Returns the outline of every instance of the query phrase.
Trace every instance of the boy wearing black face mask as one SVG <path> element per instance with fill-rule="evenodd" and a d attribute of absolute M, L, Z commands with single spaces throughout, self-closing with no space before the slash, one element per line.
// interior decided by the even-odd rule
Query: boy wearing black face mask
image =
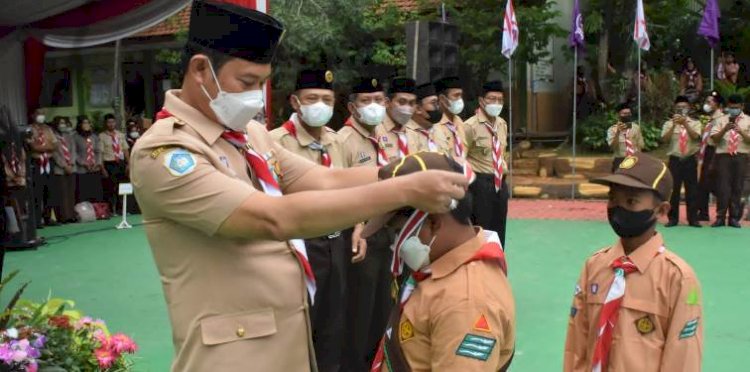
<path fill-rule="evenodd" d="M 618 122 L 610 127 L 607 132 L 607 143 L 613 151 L 614 155 L 612 170 L 613 174 L 626 156 L 630 156 L 642 150 L 645 145 L 640 127 L 637 123 L 633 123 L 632 110 L 627 104 L 624 103 L 619 105 L 616 109 L 618 116 Z"/>
<path fill-rule="evenodd" d="M 439 99 L 434 86 L 432 83 L 426 83 L 416 87 L 417 103 L 415 113 L 412 119 L 419 127 L 418 131 L 427 138 L 428 144 L 428 150 L 432 152 L 436 152 L 440 151 L 439 143 L 443 143 L 448 141 L 448 139 L 441 130 L 436 129 L 435 125 L 440 122 L 443 114 L 439 106 Z"/>
<path fill-rule="evenodd" d="M 571 309 L 565 349 L 564 368 L 565 372 L 598 370 L 652 372 L 663 371 L 700 371 L 702 354 L 702 314 L 700 285 L 691 267 L 667 248 L 661 235 L 655 229 L 657 219 L 667 214 L 670 208 L 669 200 L 672 188 L 672 177 L 665 163 L 648 155 L 639 153 L 625 158 L 613 175 L 592 182 L 609 185 L 611 189 L 608 207 L 608 219 L 613 229 L 620 238 L 616 244 L 596 253 L 586 261 L 575 290 L 575 295 Z"/>

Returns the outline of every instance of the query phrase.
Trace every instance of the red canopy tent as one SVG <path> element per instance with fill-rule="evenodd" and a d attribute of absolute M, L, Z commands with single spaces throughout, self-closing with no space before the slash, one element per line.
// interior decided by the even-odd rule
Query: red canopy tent
<path fill-rule="evenodd" d="M 0 105 L 8 105 L 19 123 L 25 123 L 27 114 L 32 110 L 38 107 L 44 69 L 44 59 L 47 47 L 62 48 L 82 48 L 109 43 L 123 39 L 154 26 L 187 6 L 192 0 L 124 0 L 112 1 L 90 0 L 49 0 L 39 1 L 17 0 L 5 0 L 0 15 L 0 50 L 9 51 L 0 56 L 0 64 L 23 69 L 21 73 L 12 69 L 0 69 L 0 81 L 6 82 L 0 89 Z M 216 0 L 264 11 L 268 10 L 268 0 Z"/>

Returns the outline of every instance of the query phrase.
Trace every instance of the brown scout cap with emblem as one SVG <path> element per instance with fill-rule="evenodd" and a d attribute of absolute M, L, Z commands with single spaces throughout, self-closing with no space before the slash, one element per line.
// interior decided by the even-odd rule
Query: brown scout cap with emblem
<path fill-rule="evenodd" d="M 636 154 L 625 158 L 613 175 L 593 180 L 590 182 L 609 186 L 615 184 L 641 189 L 653 190 L 660 196 L 663 201 L 668 201 L 671 195 L 673 186 L 673 179 L 671 173 L 665 164 L 660 160 L 652 156 L 642 153 L 636 153 Z"/>
<path fill-rule="evenodd" d="M 405 175 L 421 171 L 432 170 L 441 170 L 462 173 L 464 168 L 458 163 L 447 155 L 435 152 L 419 152 L 405 157 L 398 161 L 394 161 L 379 169 L 378 177 L 382 180 Z M 363 238 L 367 238 L 379 230 L 399 212 L 413 211 L 413 208 L 408 207 L 385 214 L 374 218 L 368 221 L 361 235 Z"/>

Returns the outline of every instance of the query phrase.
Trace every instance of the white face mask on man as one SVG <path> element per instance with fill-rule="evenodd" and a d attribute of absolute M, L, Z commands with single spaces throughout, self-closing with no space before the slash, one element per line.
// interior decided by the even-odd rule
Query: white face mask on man
<path fill-rule="evenodd" d="M 460 98 L 456 100 L 449 100 L 450 105 L 449 110 L 452 114 L 457 115 L 461 114 L 461 113 L 464 109 L 464 102 L 462 98 Z"/>
<path fill-rule="evenodd" d="M 492 117 L 497 117 L 501 114 L 503 109 L 503 105 L 501 104 L 486 104 L 484 108 L 487 114 Z"/>
<path fill-rule="evenodd" d="M 383 121 L 385 116 L 386 110 L 384 106 L 380 104 L 373 102 L 366 106 L 362 107 L 358 107 L 357 110 L 360 116 L 360 121 L 364 124 L 370 126 L 375 126 L 381 124 Z"/>
<path fill-rule="evenodd" d="M 321 127 L 327 124 L 331 119 L 333 115 L 333 107 L 321 101 L 315 103 L 310 105 L 302 105 L 299 98 L 295 97 L 300 107 L 301 118 L 305 123 L 311 127 Z"/>
<path fill-rule="evenodd" d="M 391 112 L 394 121 L 403 126 L 409 122 L 414 114 L 415 111 L 413 107 L 407 106 L 395 106 Z"/>
<path fill-rule="evenodd" d="M 200 85 L 203 91 L 210 101 L 210 106 L 221 124 L 234 131 L 246 131 L 246 128 L 250 121 L 264 108 L 263 91 L 259 89 L 236 93 L 229 93 L 222 90 L 215 72 L 209 59 L 209 65 L 213 78 L 216 83 L 218 90 L 216 98 L 211 97 L 204 85 Z"/>

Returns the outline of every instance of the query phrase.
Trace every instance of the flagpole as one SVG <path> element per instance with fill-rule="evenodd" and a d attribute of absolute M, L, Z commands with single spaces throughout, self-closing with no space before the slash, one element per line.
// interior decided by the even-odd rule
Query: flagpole
<path fill-rule="evenodd" d="M 712 92 L 714 89 L 714 77 L 715 69 L 714 62 L 715 64 L 714 48 L 710 45 L 711 51 L 711 62 L 710 81 L 710 88 Z"/>
<path fill-rule="evenodd" d="M 512 98 L 513 94 L 512 65 L 512 56 L 508 60 L 509 90 L 508 89 L 509 97 L 509 148 L 510 152 L 509 175 L 509 192 L 510 198 L 513 198 L 513 134 L 513 114 L 512 116 L 513 108 L 513 103 Z"/>
<path fill-rule="evenodd" d="M 573 83 L 573 123 L 572 144 L 573 142 L 572 153 L 573 161 L 572 168 L 573 182 L 571 185 L 571 196 L 573 200 L 575 200 L 576 194 L 576 183 L 575 179 L 576 171 L 576 154 L 577 156 L 576 147 L 577 123 L 577 74 L 578 52 L 578 48 L 576 45 L 574 48 Z"/>
<path fill-rule="evenodd" d="M 640 127 L 641 123 L 641 79 L 642 81 L 641 72 L 641 48 L 639 44 L 638 46 L 638 63 L 637 80 L 638 96 L 638 124 Z"/>

